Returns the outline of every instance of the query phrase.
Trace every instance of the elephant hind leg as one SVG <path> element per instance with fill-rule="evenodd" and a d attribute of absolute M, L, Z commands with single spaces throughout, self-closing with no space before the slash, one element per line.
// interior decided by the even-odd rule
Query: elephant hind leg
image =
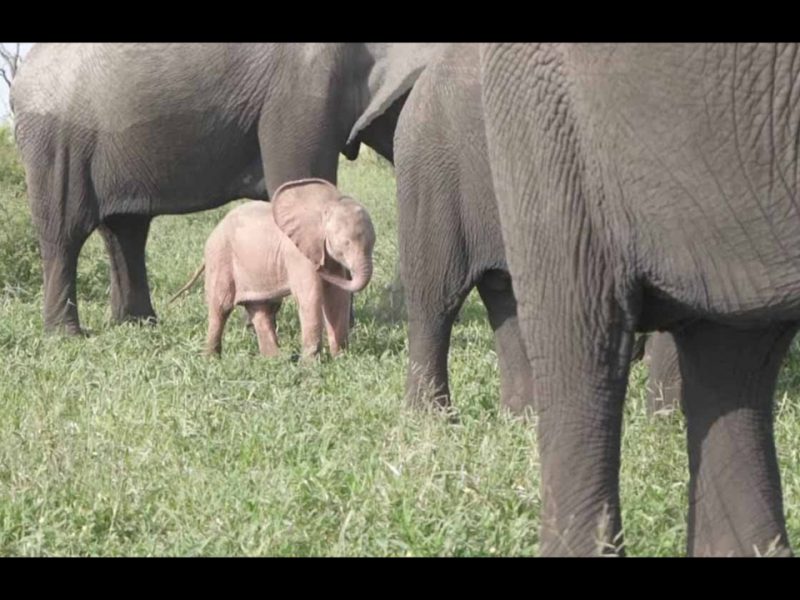
<path fill-rule="evenodd" d="M 99 229 L 104 239 L 111 263 L 111 295 L 112 315 L 115 322 L 134 321 L 156 323 L 156 315 L 152 306 L 145 262 L 145 249 L 151 217 L 143 215 L 116 215 L 106 219 L 101 225 Z"/>
<path fill-rule="evenodd" d="M 406 293 L 406 303 L 409 317 L 408 328 L 409 360 L 406 387 L 406 399 L 408 404 L 415 408 L 437 406 L 445 409 L 451 407 L 451 400 L 449 386 L 448 357 L 453 325 L 463 302 L 471 290 L 467 289 L 457 296 L 455 303 L 448 307 L 434 305 L 434 303 L 422 301 L 417 294 Z"/>
<path fill-rule="evenodd" d="M 606 317 L 593 323 L 586 307 L 578 311 L 568 305 L 581 302 L 561 295 L 557 302 L 552 298 L 544 301 L 547 306 L 565 306 L 567 310 L 549 314 L 547 319 L 521 323 L 531 368 L 531 386 L 538 416 L 538 440 L 541 469 L 542 510 L 541 514 L 540 553 L 547 556 L 625 555 L 619 489 L 619 476 L 623 409 L 633 338 L 633 328 L 609 301 L 601 309 Z M 591 322 L 589 330 L 583 327 Z"/>
<path fill-rule="evenodd" d="M 280 300 L 276 302 L 269 302 L 247 303 L 246 309 L 257 335 L 259 350 L 262 356 L 273 357 L 279 356 L 280 352 L 276 331 L 276 315 L 281 305 Z"/>
<path fill-rule="evenodd" d="M 208 328 L 206 344 L 206 355 L 221 355 L 222 347 L 222 339 L 226 322 L 232 311 L 232 307 L 209 304 L 208 323 Z"/>
<path fill-rule="evenodd" d="M 77 269 L 79 254 L 86 240 L 99 223 L 91 184 L 89 178 L 86 160 L 78 153 L 71 153 L 68 148 L 59 145 L 55 148 L 40 148 L 37 156 L 52 155 L 52 159 L 42 167 L 39 162 L 26 160 L 28 195 L 33 221 L 37 231 L 43 267 L 44 299 L 44 327 L 47 332 L 59 332 L 74 335 L 83 335 L 79 320 L 77 304 Z"/>
<path fill-rule="evenodd" d="M 690 555 L 751 555 L 768 552 L 790 555 L 783 510 L 781 485 L 773 434 L 773 396 L 780 365 L 798 328 L 798 324 L 777 324 L 757 329 L 743 330 L 705 321 L 693 324 L 674 334 L 683 382 L 689 456 L 690 485 L 687 550 Z"/>
<path fill-rule="evenodd" d="M 633 347 L 637 312 L 637 288 L 613 277 L 604 260 L 587 260 L 578 271 L 557 252 L 541 252 L 541 247 L 533 246 L 526 268 L 513 273 L 520 329 L 531 371 L 531 387 L 538 417 L 538 442 L 541 467 L 541 495 L 540 554 L 548 556 L 624 555 L 619 485 L 623 409 Z M 547 239 L 530 237 L 526 242 L 539 243 Z M 587 246 L 587 256 L 598 256 Z M 563 237 L 569 241 L 572 231 Z"/>
<path fill-rule="evenodd" d="M 649 369 L 647 388 L 647 409 L 650 416 L 662 411 L 670 412 L 679 408 L 681 404 L 682 383 L 680 373 L 677 350 L 671 333 L 656 333 L 648 337 L 644 347 L 644 360 Z"/>
<path fill-rule="evenodd" d="M 501 387 L 501 400 L 504 407 L 515 414 L 523 414 L 527 408 L 534 408 L 531 386 L 530 369 L 519 328 L 516 303 L 512 290 L 510 277 L 498 271 L 490 271 L 482 278 L 477 287 L 488 314 L 490 324 L 494 332 Z"/>
<path fill-rule="evenodd" d="M 44 293 L 44 326 L 46 331 L 52 333 L 63 333 L 69 335 L 83 335 L 83 331 L 80 326 L 77 303 L 77 267 L 80 251 L 85 241 L 88 237 L 88 233 L 64 242 L 53 244 L 40 240 L 40 247 L 43 265 Z"/>

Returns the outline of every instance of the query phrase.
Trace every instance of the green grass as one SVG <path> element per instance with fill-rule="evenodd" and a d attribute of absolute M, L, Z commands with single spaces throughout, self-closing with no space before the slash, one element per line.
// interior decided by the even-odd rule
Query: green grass
<path fill-rule="evenodd" d="M 490 330 L 477 296 L 471 296 L 455 329 L 451 355 L 451 383 L 461 422 L 454 426 L 438 416 L 407 411 L 402 402 L 407 353 L 405 321 L 392 286 L 396 259 L 394 180 L 391 169 L 367 151 L 357 163 L 342 163 L 339 186 L 369 207 L 378 235 L 374 281 L 357 299 L 357 325 L 348 354 L 308 365 L 290 359 L 299 349 L 299 326 L 293 302 L 286 303 L 278 318 L 285 356 L 272 361 L 259 357 L 255 339 L 236 314 L 229 323 L 221 361 L 201 356 L 206 323 L 201 284 L 170 307 L 165 303 L 198 266 L 206 236 L 229 208 L 177 217 L 155 219 L 147 254 L 155 306 L 161 321 L 157 327 L 109 326 L 108 264 L 101 239 L 93 235 L 82 253 L 79 276 L 79 305 L 82 321 L 95 334 L 84 340 L 42 336 L 41 274 L 19 169 L 6 138 L 0 139 L 0 364 L 0 555 L 533 555 L 538 551 L 539 474 L 534 427 L 498 411 L 497 363 Z M 629 555 L 679 555 L 684 553 L 687 471 L 683 424 L 678 414 L 650 420 L 644 410 L 644 368 L 636 365 L 626 409 L 622 481 L 623 518 Z M 791 539 L 800 540 L 800 361 L 795 351 L 779 385 L 777 432 Z"/>

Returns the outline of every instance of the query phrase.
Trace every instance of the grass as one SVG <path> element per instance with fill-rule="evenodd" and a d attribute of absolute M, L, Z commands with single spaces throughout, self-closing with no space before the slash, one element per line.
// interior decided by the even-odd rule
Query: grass
<path fill-rule="evenodd" d="M 235 315 L 228 326 L 221 361 L 201 356 L 206 320 L 201 284 L 169 308 L 165 302 L 186 280 L 200 261 L 206 236 L 229 208 L 178 217 L 160 217 L 154 221 L 147 256 L 155 306 L 161 320 L 157 327 L 109 326 L 108 264 L 101 239 L 93 235 L 83 251 L 79 271 L 79 307 L 83 324 L 95 333 L 89 339 L 63 339 L 42 336 L 41 273 L 19 168 L 7 139 L 0 136 L 0 434 L 0 555 L 327 555 L 429 556 L 534 555 L 538 549 L 539 474 L 534 427 L 498 411 L 497 362 L 490 329 L 476 294 L 470 297 L 455 331 L 451 354 L 451 385 L 462 422 L 454 426 L 438 416 L 407 411 L 402 402 L 407 353 L 405 321 L 392 286 L 397 258 L 393 170 L 367 151 L 357 163 L 342 163 L 339 186 L 369 207 L 378 233 L 374 281 L 356 300 L 357 325 L 348 354 L 309 365 L 293 362 L 289 355 L 299 352 L 299 326 L 293 303 L 287 303 L 278 318 L 285 356 L 271 361 L 258 356 L 255 338 Z M 626 410 L 621 487 L 627 552 L 631 555 L 679 555 L 684 553 L 687 471 L 683 423 L 677 414 L 651 420 L 644 412 L 644 367 L 635 366 Z M 800 540 L 800 353 L 792 354 L 779 385 L 776 428 L 791 539 Z"/>

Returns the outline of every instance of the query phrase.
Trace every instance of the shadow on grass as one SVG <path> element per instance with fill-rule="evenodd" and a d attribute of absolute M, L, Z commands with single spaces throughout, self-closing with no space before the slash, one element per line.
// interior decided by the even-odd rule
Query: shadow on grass
<path fill-rule="evenodd" d="M 391 325 L 399 325 L 407 322 L 407 314 L 403 289 L 399 283 L 394 282 L 383 285 L 379 291 L 363 301 L 358 303 L 357 313 L 382 324 Z M 456 324 L 488 323 L 487 311 L 474 290 L 465 302 L 456 320 Z"/>
<path fill-rule="evenodd" d="M 356 322 L 363 319 L 383 325 L 401 325 L 407 321 L 405 302 L 402 286 L 396 281 L 382 286 L 377 293 L 370 294 L 364 299 L 356 297 Z"/>

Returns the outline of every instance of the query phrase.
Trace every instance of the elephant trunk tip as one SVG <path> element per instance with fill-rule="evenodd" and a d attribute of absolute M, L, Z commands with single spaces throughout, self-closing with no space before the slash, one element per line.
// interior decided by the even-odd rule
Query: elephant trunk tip
<path fill-rule="evenodd" d="M 347 279 L 339 276 L 323 272 L 321 274 L 323 279 L 349 292 L 354 293 L 362 291 L 370 282 L 372 275 L 372 264 L 370 263 L 365 266 L 361 266 L 353 271 L 353 275 L 351 279 Z"/>

